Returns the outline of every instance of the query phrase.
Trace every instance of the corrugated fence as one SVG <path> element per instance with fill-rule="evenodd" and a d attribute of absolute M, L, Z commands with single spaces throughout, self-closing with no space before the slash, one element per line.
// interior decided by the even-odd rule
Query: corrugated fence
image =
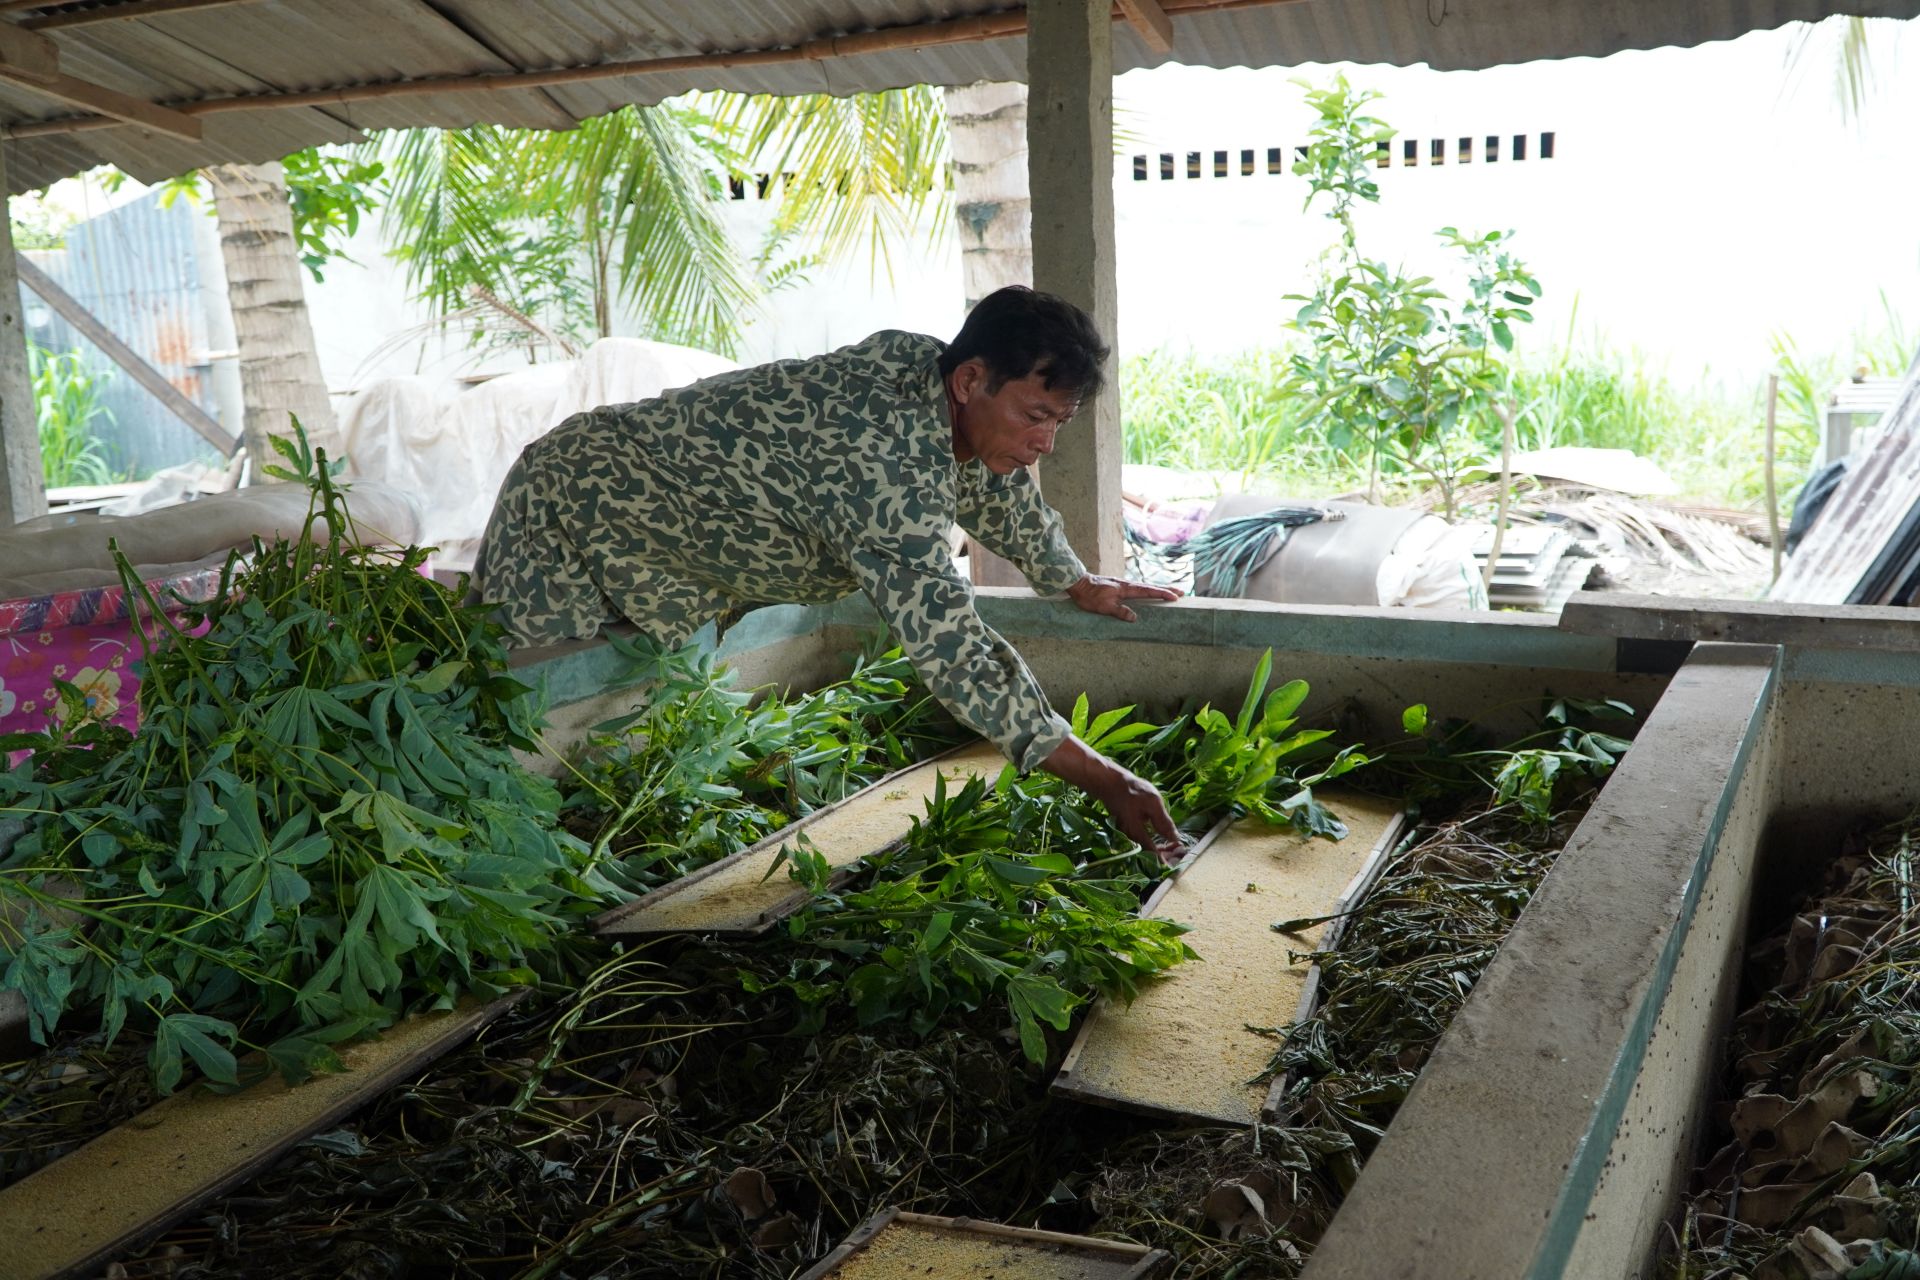
<path fill-rule="evenodd" d="M 76 225 L 67 233 L 65 249 L 29 252 L 28 257 L 193 402 L 218 417 L 212 384 L 205 297 L 193 219 L 207 217 L 204 209 L 182 200 L 162 209 L 157 192 Z M 22 305 L 29 339 L 54 353 L 77 349 L 89 370 L 105 380 L 102 399 L 112 418 L 95 421 L 94 432 L 112 448 L 114 466 L 141 474 L 196 458 L 214 459 L 216 451 L 23 284 Z"/>

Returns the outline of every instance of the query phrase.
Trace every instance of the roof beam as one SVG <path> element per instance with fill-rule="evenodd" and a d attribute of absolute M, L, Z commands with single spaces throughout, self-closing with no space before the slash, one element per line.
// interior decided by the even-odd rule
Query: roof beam
<path fill-rule="evenodd" d="M 11 80 L 36 93 L 98 113 L 109 124 L 129 124 L 187 140 L 198 141 L 203 134 L 200 120 L 191 115 L 63 74 L 56 74 L 49 80 L 38 80 L 15 74 L 10 65 L 0 65 L 0 80 Z"/>
<path fill-rule="evenodd" d="M 85 7 L 57 8 L 45 3 L 23 5 L 18 7 L 52 11 L 36 13 L 20 22 L 18 26 L 30 30 L 60 29 L 123 20 L 133 20 L 244 3 L 257 3 L 259 0 L 123 0 L 119 3 L 91 4 Z"/>
<path fill-rule="evenodd" d="M 716 52 L 518 72 L 463 74 L 334 86 L 315 90 L 278 91 L 180 102 L 167 109 L 192 118 L 222 112 L 339 106 L 360 101 L 479 91 L 516 91 L 620 78 L 786 64 L 1025 36 L 1028 24 L 1024 9 L 980 16 L 886 28 L 840 36 L 829 36 L 777 48 Z M 114 126 L 118 120 L 80 116 L 23 122 L 0 129 L 0 135 L 18 139 L 73 133 Z M 1304 3 L 1308 0 L 1158 0 L 1156 7 L 1166 16 Z M 1126 14 L 1115 11 L 1115 20 L 1126 20 Z"/>
<path fill-rule="evenodd" d="M 1171 19 L 1158 0 L 1114 0 L 1126 20 L 1153 52 L 1164 55 L 1172 52 L 1173 32 Z"/>
<path fill-rule="evenodd" d="M 58 48 L 51 39 L 0 22 L 0 77 L 27 83 L 42 84 L 51 82 L 59 76 Z"/>

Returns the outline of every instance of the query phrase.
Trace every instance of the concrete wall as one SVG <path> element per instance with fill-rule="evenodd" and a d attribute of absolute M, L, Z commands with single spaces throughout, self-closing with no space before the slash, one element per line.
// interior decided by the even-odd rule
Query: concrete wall
<path fill-rule="evenodd" d="M 1274 681 L 1300 677 L 1314 686 L 1306 714 L 1379 744 L 1399 737 L 1399 711 L 1412 701 L 1507 732 L 1527 726 L 1544 693 L 1623 697 L 1644 715 L 1636 741 L 1443 1040 L 1305 1273 L 1308 1280 L 1374 1277 L 1612 1277 L 1649 1275 L 1661 1231 L 1698 1153 L 1749 932 L 1777 914 L 1855 821 L 1906 812 L 1920 796 L 1920 739 L 1909 728 L 1920 711 L 1920 663 L 1902 619 L 1891 620 L 1883 640 L 1850 632 L 1850 649 L 1818 649 L 1782 633 L 1779 644 L 1699 644 L 1674 677 L 1618 670 L 1635 639 L 1577 633 L 1536 617 L 1273 606 L 1194 600 L 1149 610 L 1131 627 L 1011 590 L 982 593 L 982 615 L 1016 645 L 1061 707 L 1085 690 L 1096 705 L 1138 704 L 1156 716 L 1205 700 L 1236 707 L 1261 651 L 1274 649 Z M 749 617 L 721 646 L 753 681 L 809 688 L 834 677 L 876 620 L 861 600 L 824 608 L 767 610 Z M 572 724 L 617 713 L 600 690 L 610 668 L 602 645 L 529 661 Z"/>

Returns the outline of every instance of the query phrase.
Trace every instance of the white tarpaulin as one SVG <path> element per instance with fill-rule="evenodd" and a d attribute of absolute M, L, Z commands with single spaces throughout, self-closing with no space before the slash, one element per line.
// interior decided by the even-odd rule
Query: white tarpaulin
<path fill-rule="evenodd" d="M 537 365 L 469 387 L 456 380 L 420 377 L 387 378 L 371 384 L 343 408 L 340 430 L 351 476 L 381 481 L 414 495 L 421 511 L 420 542 L 437 547 L 436 566 L 469 569 L 499 486 L 522 449 L 574 413 L 604 405 L 638 401 L 738 366 L 723 358 L 700 350 L 633 338 L 608 338 L 595 343 L 577 360 Z"/>

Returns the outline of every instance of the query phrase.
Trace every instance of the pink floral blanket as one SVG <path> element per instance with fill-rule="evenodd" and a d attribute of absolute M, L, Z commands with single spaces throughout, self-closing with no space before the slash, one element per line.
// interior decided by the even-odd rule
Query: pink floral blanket
<path fill-rule="evenodd" d="M 131 729 L 136 728 L 138 677 L 133 667 L 141 643 L 126 589 L 117 585 L 0 602 L 0 733 L 41 731 L 66 713 L 53 681 L 63 679 L 83 691 L 91 714 Z M 147 583 L 150 590 L 177 618 L 178 606 L 210 600 L 219 589 L 221 570 L 217 566 Z"/>

